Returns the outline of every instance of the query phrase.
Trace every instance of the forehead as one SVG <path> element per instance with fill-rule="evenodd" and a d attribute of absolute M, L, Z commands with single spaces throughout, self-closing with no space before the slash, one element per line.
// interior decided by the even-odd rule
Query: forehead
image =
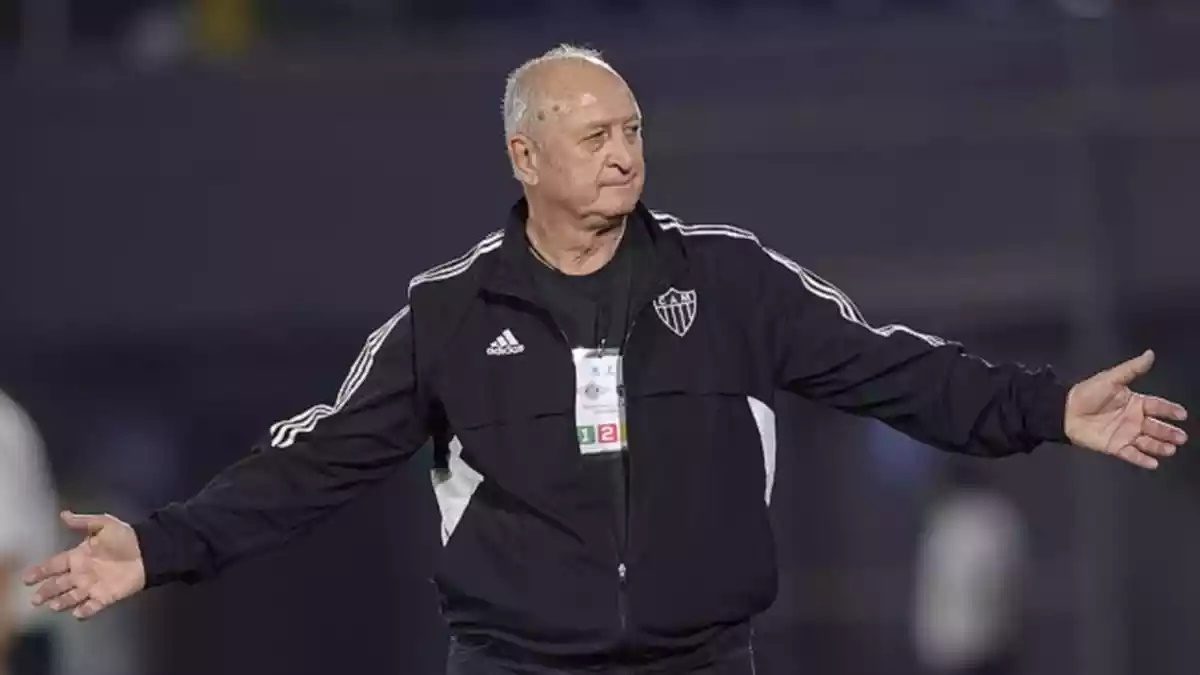
<path fill-rule="evenodd" d="M 628 86 L 618 75 L 607 69 L 591 63 L 581 61 L 555 64 L 556 68 L 547 73 L 543 85 L 544 109 L 548 114 L 547 119 L 555 118 L 570 126 L 620 121 L 638 115 L 638 107 L 633 93 Z"/>

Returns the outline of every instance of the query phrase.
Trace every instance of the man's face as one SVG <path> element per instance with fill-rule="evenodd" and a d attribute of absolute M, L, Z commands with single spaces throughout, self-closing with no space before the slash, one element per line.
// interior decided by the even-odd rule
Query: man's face
<path fill-rule="evenodd" d="M 522 176 L 531 195 L 586 220 L 609 219 L 631 213 L 645 185 L 640 112 L 632 93 L 624 82 L 612 72 L 588 62 L 565 61 L 548 66 L 542 86 L 546 94 L 542 100 L 534 102 L 529 138 L 528 177 Z"/>

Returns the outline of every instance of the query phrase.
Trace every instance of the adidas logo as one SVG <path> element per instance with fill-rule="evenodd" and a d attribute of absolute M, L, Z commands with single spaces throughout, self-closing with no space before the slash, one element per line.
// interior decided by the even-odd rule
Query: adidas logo
<path fill-rule="evenodd" d="M 520 354 L 525 350 L 525 346 L 518 341 L 509 329 L 505 329 L 502 334 L 492 341 L 486 351 L 487 354 L 493 356 L 499 356 Z"/>

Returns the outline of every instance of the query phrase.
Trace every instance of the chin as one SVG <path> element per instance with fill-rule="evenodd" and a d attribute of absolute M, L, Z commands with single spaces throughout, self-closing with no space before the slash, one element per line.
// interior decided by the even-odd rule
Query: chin
<path fill-rule="evenodd" d="M 641 185 L 639 183 L 626 186 L 615 186 L 602 189 L 600 196 L 592 206 L 594 212 L 606 218 L 614 218 L 624 216 L 633 212 L 641 195 Z"/>

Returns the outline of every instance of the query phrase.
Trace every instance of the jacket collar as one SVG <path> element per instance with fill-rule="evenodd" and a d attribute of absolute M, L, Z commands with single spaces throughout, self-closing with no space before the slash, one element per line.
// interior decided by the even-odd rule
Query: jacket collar
<path fill-rule="evenodd" d="M 682 278 L 687 271 L 687 259 L 682 237 L 677 230 L 664 229 L 648 208 L 640 200 L 626 222 L 626 237 L 632 237 L 631 243 L 638 247 L 639 254 L 635 256 L 635 276 L 642 280 L 638 285 L 641 291 L 635 301 L 641 303 L 644 299 L 640 296 L 664 287 Z M 528 239 L 525 231 L 529 205 L 522 197 L 510 210 L 505 228 L 503 241 L 495 256 L 490 256 L 482 278 L 482 290 L 514 296 L 536 303 L 538 295 L 529 267 Z"/>

